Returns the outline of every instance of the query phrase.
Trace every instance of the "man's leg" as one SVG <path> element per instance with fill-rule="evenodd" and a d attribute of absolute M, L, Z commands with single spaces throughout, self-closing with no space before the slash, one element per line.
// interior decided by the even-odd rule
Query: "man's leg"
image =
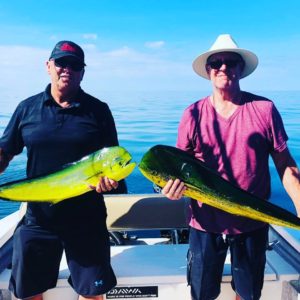
<path fill-rule="evenodd" d="M 23 299 L 24 300 L 43 300 L 43 298 L 42 294 L 41 294 L 31 297 Z"/>
<path fill-rule="evenodd" d="M 191 228 L 190 233 L 190 246 L 188 254 L 188 262 L 187 271 L 188 269 L 187 277 L 188 283 L 191 287 L 191 295 L 193 300 L 216 299 L 220 292 L 220 288 L 224 264 L 227 251 L 227 245 L 220 234 L 213 234 L 201 231 Z"/>
<path fill-rule="evenodd" d="M 260 298 L 264 280 L 264 272 L 266 260 L 266 251 L 268 239 L 268 226 L 267 226 L 260 229 L 250 232 L 235 236 L 228 237 L 228 241 L 230 245 L 231 257 L 231 263 L 233 279 L 232 287 L 243 300 L 257 300 Z"/>
<path fill-rule="evenodd" d="M 79 299 L 103 299 L 103 295 L 113 288 L 116 284 L 116 279 L 110 263 L 110 248 L 109 235 L 106 226 L 105 219 L 104 219 L 100 221 L 100 220 L 82 223 L 73 226 L 67 230 L 64 228 L 62 235 L 67 260 L 70 271 L 69 283 L 78 294 L 81 295 Z"/>
<path fill-rule="evenodd" d="M 37 225 L 29 223 L 25 219 L 23 224 L 19 225 L 14 234 L 12 265 L 12 269 L 9 288 L 14 294 L 17 299 L 42 300 L 42 293 L 51 288 L 55 287 L 57 280 L 59 265 L 62 253 L 62 246 L 56 235 L 49 231 Z"/>
<path fill-rule="evenodd" d="M 92 297 L 84 296 L 86 297 L 82 296 L 79 296 L 78 300 L 87 300 L 91 299 L 96 300 L 102 300 L 104 299 L 102 295 L 98 295 L 100 296 L 90 296 Z"/>

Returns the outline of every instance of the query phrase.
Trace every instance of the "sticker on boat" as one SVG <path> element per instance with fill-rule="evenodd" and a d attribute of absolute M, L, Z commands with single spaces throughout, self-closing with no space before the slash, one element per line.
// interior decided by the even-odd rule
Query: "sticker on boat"
<path fill-rule="evenodd" d="M 158 286 L 140 286 L 132 287 L 134 286 L 129 286 L 127 287 L 116 287 L 108 292 L 106 295 L 106 299 L 122 299 L 127 298 L 125 299 L 132 298 L 157 298 L 158 296 Z"/>

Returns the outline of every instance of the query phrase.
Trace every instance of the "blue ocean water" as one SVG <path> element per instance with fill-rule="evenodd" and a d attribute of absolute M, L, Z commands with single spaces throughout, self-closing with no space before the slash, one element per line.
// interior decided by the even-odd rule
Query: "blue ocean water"
<path fill-rule="evenodd" d="M 157 144 L 175 145 L 178 124 L 184 109 L 191 103 L 209 94 L 208 92 L 198 91 L 193 92 L 106 92 L 96 96 L 108 103 L 114 116 L 118 132 L 120 145 L 124 146 L 132 155 L 134 161 L 139 162 L 143 154 L 151 147 Z M 289 139 L 288 146 L 299 167 L 300 165 L 300 91 L 283 91 L 277 92 L 265 91 L 256 93 L 273 100 L 281 114 Z M 271 175 L 272 177 L 272 192 L 271 201 L 295 213 L 294 206 L 282 186 L 273 164 L 270 160 Z M 26 152 L 14 158 L 7 170 L 0 177 L 0 184 L 25 177 Z M 127 182 L 129 193 L 153 193 L 152 184 L 142 176 L 137 167 L 132 174 L 127 178 Z M 15 105 L 6 106 L 0 103 L 0 135 L 1 135 L 13 111 L 13 107 L 17 104 L 16 99 L 13 99 Z M 0 200 L 0 219 L 18 209 L 20 203 L 16 203 Z M 291 230 L 292 234 L 300 241 L 300 233 L 295 231 Z"/>

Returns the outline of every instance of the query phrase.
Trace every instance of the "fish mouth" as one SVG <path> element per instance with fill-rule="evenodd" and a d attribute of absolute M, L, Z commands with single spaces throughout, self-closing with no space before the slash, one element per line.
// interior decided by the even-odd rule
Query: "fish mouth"
<path fill-rule="evenodd" d="M 137 164 L 130 159 L 130 160 L 124 162 L 121 167 L 123 168 L 121 169 L 124 169 L 133 170 Z"/>
<path fill-rule="evenodd" d="M 111 167 L 111 174 L 108 175 L 109 178 L 114 180 L 117 181 L 118 181 L 125 178 L 130 175 L 130 174 L 134 169 L 136 165 L 136 163 L 131 161 L 131 157 L 129 157 L 125 159 L 124 158 L 120 159 L 119 158 L 115 165 L 114 163 Z"/>
<path fill-rule="evenodd" d="M 123 163 L 123 167 L 126 168 L 131 168 L 133 166 L 135 167 L 137 165 L 136 162 L 132 161 L 132 158 L 130 154 L 125 158 L 124 157 Z"/>
<path fill-rule="evenodd" d="M 111 165 L 112 165 L 112 170 L 115 165 L 118 168 L 126 168 L 130 167 L 134 164 L 135 167 L 136 163 L 132 161 L 132 157 L 129 155 L 125 155 L 125 158 L 124 156 L 122 157 L 117 157 L 113 162 Z"/>

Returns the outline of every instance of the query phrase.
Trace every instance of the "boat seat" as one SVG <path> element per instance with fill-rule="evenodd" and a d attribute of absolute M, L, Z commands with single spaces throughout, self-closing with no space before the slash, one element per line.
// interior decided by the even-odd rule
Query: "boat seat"
<path fill-rule="evenodd" d="M 105 195 L 105 201 L 107 209 L 107 226 L 109 231 L 144 230 L 154 230 L 158 229 L 162 230 L 167 229 L 180 229 L 187 228 L 186 206 L 188 205 L 188 198 L 183 198 L 177 201 L 172 201 L 159 194 L 148 194 L 132 195 L 129 194 L 125 195 Z"/>

